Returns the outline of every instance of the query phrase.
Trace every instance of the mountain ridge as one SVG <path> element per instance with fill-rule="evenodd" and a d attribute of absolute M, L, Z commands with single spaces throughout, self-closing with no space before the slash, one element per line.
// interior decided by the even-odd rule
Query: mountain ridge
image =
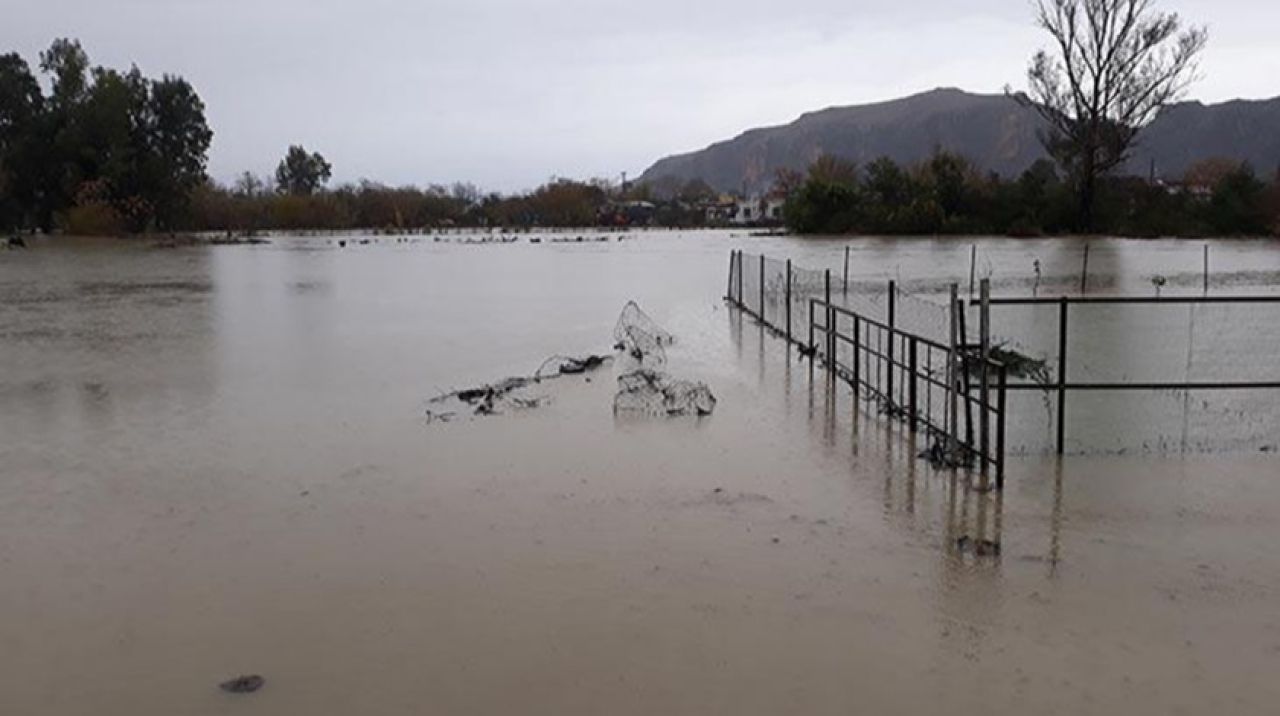
<path fill-rule="evenodd" d="M 755 194 L 768 189 L 778 168 L 801 170 L 825 152 L 864 164 L 883 155 L 905 164 L 923 160 L 938 147 L 966 156 L 984 170 L 1014 177 L 1045 155 L 1038 133 L 1046 125 L 1036 112 L 1004 94 L 976 94 L 949 86 L 876 103 L 829 107 L 804 113 L 790 123 L 749 129 L 732 138 L 712 143 L 703 149 L 669 156 L 655 162 L 639 179 L 652 182 L 669 177 L 683 181 L 702 179 L 718 190 Z M 1260 100 L 1237 99 L 1211 105 L 1192 100 L 1165 107 L 1141 136 L 1124 173 L 1147 175 L 1154 159 L 1158 175 L 1171 179 L 1181 177 L 1188 166 L 1203 158 L 1222 156 L 1252 163 L 1261 173 L 1273 172 L 1280 163 L 1280 97 Z"/>

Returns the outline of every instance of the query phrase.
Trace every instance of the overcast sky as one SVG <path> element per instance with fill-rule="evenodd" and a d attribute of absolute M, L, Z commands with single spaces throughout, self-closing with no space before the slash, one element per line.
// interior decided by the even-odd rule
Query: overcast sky
<path fill-rule="evenodd" d="M 942 86 L 997 93 L 1007 82 L 1021 87 L 1027 57 L 1045 41 L 1033 26 L 1031 0 L 627 0 L 0 0 L 0 52 L 17 50 L 31 61 L 55 36 L 79 37 L 95 63 L 123 67 L 135 62 L 147 74 L 177 73 L 191 80 L 203 97 L 215 136 L 209 172 L 223 181 L 244 170 L 269 173 L 291 142 L 325 153 L 339 182 L 367 177 L 396 184 L 467 181 L 503 191 L 526 189 L 554 175 L 576 177 L 635 175 L 662 155 L 696 149 L 752 127 L 789 122 L 804 111 L 881 100 Z M 1158 0 L 1159 4 L 1211 29 L 1211 41 L 1193 97 L 1207 101 L 1280 96 L 1280 0 Z"/>

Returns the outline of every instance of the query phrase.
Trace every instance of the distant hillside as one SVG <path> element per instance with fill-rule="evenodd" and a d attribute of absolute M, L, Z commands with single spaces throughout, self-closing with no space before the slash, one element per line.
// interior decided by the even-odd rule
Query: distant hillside
<path fill-rule="evenodd" d="M 652 181 L 669 176 L 683 180 L 702 178 L 718 190 L 754 193 L 767 189 L 779 168 L 803 169 L 824 152 L 866 163 L 885 155 L 903 164 L 922 160 L 938 146 L 966 156 L 981 167 L 1008 176 L 1016 175 L 1045 155 L 1037 134 L 1043 123 L 1035 112 L 1002 95 L 977 95 L 954 89 L 940 89 L 883 103 L 829 109 L 806 114 L 789 125 L 751 130 L 732 140 L 716 143 L 701 151 L 661 159 L 645 172 L 641 179 Z M 1154 158 L 1159 176 L 1180 177 L 1187 167 L 1203 157 L 1223 156 L 1248 161 L 1266 174 L 1280 166 L 1280 102 L 1280 98 L 1260 102 L 1236 101 L 1215 105 L 1188 102 L 1166 108 L 1142 136 L 1130 166 L 1130 173 L 1146 175 Z"/>

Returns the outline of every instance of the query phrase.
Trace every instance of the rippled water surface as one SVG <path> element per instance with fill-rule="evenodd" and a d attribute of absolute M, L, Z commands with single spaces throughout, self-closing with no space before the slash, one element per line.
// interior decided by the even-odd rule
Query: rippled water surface
<path fill-rule="evenodd" d="M 848 395 L 724 303 L 729 250 L 737 248 L 842 272 L 845 242 L 662 232 L 606 242 L 475 245 L 383 237 L 339 248 L 336 238 L 280 239 L 266 246 L 154 249 L 138 243 L 40 241 L 29 251 L 0 252 L 0 714 L 605 713 L 1005 713 L 1270 713 L 1280 695 L 1280 562 L 1274 397 L 1263 393 L 1195 409 L 1180 395 L 1071 405 L 1076 455 L 1061 463 L 1044 456 L 1042 417 L 1026 417 L 1005 495 L 981 492 L 915 458 L 922 446 L 853 407 Z M 608 351 L 618 311 L 633 298 L 676 337 L 667 369 L 710 385 L 720 404 L 707 420 L 615 421 L 612 386 L 622 364 L 537 386 L 544 408 L 427 424 L 427 400 L 452 389 L 533 372 L 548 355 Z M 1188 313 L 1167 317 L 1109 314 L 1090 321 L 1100 351 L 1129 337 L 1168 360 L 1153 365 L 1112 353 L 1090 367 L 1119 376 L 1265 373 L 1277 321 L 1268 313 Z M 862 282 L 899 280 L 926 313 L 937 286 L 969 279 L 969 242 L 864 239 L 851 242 L 851 278 Z M 1201 244 L 1093 241 L 1092 290 L 1150 294 L 1157 274 L 1170 292 L 1200 292 Z M 1080 241 L 979 241 L 977 273 L 1006 295 L 1038 290 L 1064 292 L 1080 278 Z M 1273 292 L 1280 256 L 1274 242 L 1213 242 L 1213 292 Z M 220 693 L 219 682 L 252 672 L 266 677 L 265 689 L 247 697 Z M 1037 318 L 1012 317 L 1010 337 L 1039 352 Z M 1251 343 L 1248 351 L 1222 351 L 1214 333 Z M 1022 415 L 1045 415 L 1035 398 Z"/>

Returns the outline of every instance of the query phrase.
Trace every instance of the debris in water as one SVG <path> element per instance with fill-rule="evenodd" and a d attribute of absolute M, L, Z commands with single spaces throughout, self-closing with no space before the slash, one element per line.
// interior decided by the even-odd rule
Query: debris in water
<path fill-rule="evenodd" d="M 474 415 L 483 416 L 499 415 L 506 409 L 531 409 L 540 407 L 549 402 L 549 398 L 515 395 L 518 391 L 557 377 L 567 375 L 579 375 L 599 368 L 610 360 L 608 356 L 591 355 L 581 358 L 558 356 L 546 360 L 532 377 L 511 377 L 494 384 L 460 390 L 441 395 L 429 401 L 432 406 L 454 400 L 472 407 Z M 449 422 L 457 415 L 453 412 L 446 412 L 429 409 L 425 412 L 429 423 L 438 422 Z"/>
<path fill-rule="evenodd" d="M 640 369 L 618 378 L 619 389 L 614 402 L 615 412 L 655 416 L 708 416 L 712 414 L 717 401 L 706 384 L 682 380 L 676 380 L 665 374 L 646 369 Z"/>
<path fill-rule="evenodd" d="M 265 684 L 265 678 L 259 675 L 245 675 L 229 680 L 219 685 L 220 689 L 226 692 L 236 694 L 248 694 L 253 693 L 261 689 Z"/>
<path fill-rule="evenodd" d="M 936 437 L 927 449 L 919 454 L 920 458 L 928 461 L 934 469 L 956 468 L 972 468 L 976 462 L 973 452 L 963 445 L 944 437 Z M 947 443 L 953 443 L 950 447 Z"/>
<path fill-rule="evenodd" d="M 543 363 L 535 374 L 537 379 L 558 375 L 580 375 L 598 369 L 610 360 L 608 356 L 590 355 L 580 358 L 561 356 L 554 356 Z"/>
<path fill-rule="evenodd" d="M 1005 345 L 993 345 L 989 350 L 990 358 L 1004 365 L 1009 377 L 1028 379 L 1047 389 L 1054 382 L 1046 360 L 1033 358 Z M 980 351 L 970 351 L 963 355 L 963 369 L 968 376 L 975 379 L 981 375 L 982 365 Z M 994 383 L 996 376 L 988 374 L 989 379 Z"/>
<path fill-rule="evenodd" d="M 614 401 L 615 415 L 662 416 L 707 416 L 713 413 L 717 401 L 706 384 L 676 379 L 645 366 L 665 365 L 666 361 L 665 347 L 674 344 L 674 337 L 650 317 L 632 300 L 624 307 L 614 331 L 617 349 L 626 353 L 641 365 L 637 369 L 618 378 L 619 388 Z"/>
<path fill-rule="evenodd" d="M 454 412 L 436 412 L 428 409 L 425 413 L 428 425 L 435 422 L 451 422 L 456 415 Z"/>
<path fill-rule="evenodd" d="M 627 302 L 614 329 L 615 348 L 625 352 L 642 364 L 661 365 L 666 362 L 665 347 L 674 343 L 674 337 L 656 324 L 635 302 Z"/>
<path fill-rule="evenodd" d="M 956 546 L 961 553 L 970 552 L 979 557 L 995 556 L 999 556 L 1001 552 L 1001 547 L 999 543 L 990 540 L 980 539 L 975 539 L 965 535 L 957 539 Z"/>

